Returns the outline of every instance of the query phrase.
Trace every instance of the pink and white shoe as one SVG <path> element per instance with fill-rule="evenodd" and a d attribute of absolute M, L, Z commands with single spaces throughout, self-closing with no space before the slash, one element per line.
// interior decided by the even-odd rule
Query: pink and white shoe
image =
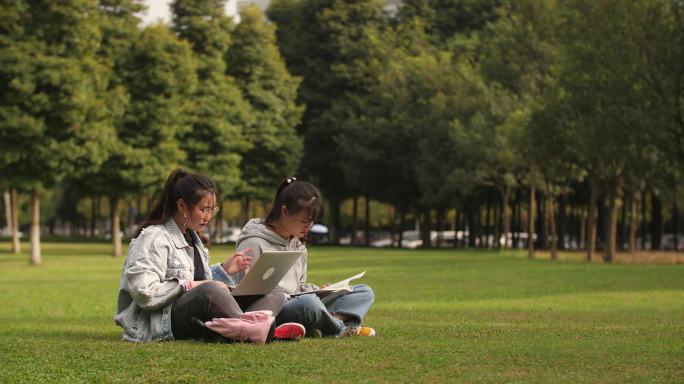
<path fill-rule="evenodd" d="M 273 334 L 274 339 L 283 340 L 289 340 L 296 341 L 305 336 L 306 330 L 304 326 L 298 323 L 291 322 L 285 323 L 278 326 L 275 329 L 274 336 Z"/>

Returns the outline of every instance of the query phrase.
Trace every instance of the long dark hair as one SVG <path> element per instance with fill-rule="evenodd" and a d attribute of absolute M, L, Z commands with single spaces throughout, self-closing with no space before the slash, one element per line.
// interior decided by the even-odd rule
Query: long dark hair
<path fill-rule="evenodd" d="M 213 194 L 218 198 L 219 196 L 218 189 L 214 182 L 206 176 L 196 173 L 191 173 L 187 172 L 180 167 L 172 172 L 167 179 L 159 197 L 145 219 L 136 232 L 135 237 L 138 237 L 144 228 L 148 226 L 161 224 L 165 222 L 177 212 L 177 201 L 182 198 L 191 208 L 200 200 L 209 193 Z"/>
<path fill-rule="evenodd" d="M 277 190 L 272 207 L 265 220 L 266 226 L 273 226 L 273 223 L 280 219 L 281 215 L 281 209 L 284 205 L 290 214 L 297 214 L 303 210 L 307 210 L 309 215 L 309 220 L 315 222 L 322 217 L 324 208 L 322 195 L 319 189 L 311 183 L 304 181 L 299 181 L 294 177 L 290 177 L 283 180 L 280 184 Z M 300 240 L 306 243 L 308 239 L 305 238 Z"/>

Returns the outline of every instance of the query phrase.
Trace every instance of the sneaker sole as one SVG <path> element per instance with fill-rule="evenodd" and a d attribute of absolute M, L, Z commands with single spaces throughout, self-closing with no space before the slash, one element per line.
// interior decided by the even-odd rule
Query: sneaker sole
<path fill-rule="evenodd" d="M 303 337 L 304 337 L 306 332 L 305 327 L 300 324 L 296 323 L 284 323 L 275 328 L 273 338 L 281 340 L 298 340 Z"/>

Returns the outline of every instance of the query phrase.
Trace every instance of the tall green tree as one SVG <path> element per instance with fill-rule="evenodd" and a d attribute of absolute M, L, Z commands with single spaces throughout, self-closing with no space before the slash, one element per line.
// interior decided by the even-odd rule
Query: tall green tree
<path fill-rule="evenodd" d="M 156 25 L 145 28 L 124 56 L 121 66 L 121 81 L 126 87 L 128 98 L 126 113 L 117 125 L 118 145 L 99 172 L 92 176 L 96 185 L 109 187 L 101 193 L 109 197 L 112 217 L 112 237 L 114 241 L 114 256 L 121 255 L 119 234 L 120 226 L 118 203 L 124 197 L 143 193 L 152 194 L 163 183 L 164 177 L 186 157 L 178 137 L 190 131 L 192 124 L 190 116 L 193 105 L 193 95 L 197 84 L 195 59 L 188 43 L 179 40 L 166 25 Z"/>
<path fill-rule="evenodd" d="M 296 173 L 302 155 L 303 144 L 295 129 L 300 121 L 305 107 L 297 104 L 297 92 L 301 79 L 291 76 L 275 42 L 275 26 L 265 23 L 263 14 L 257 6 L 249 6 L 241 12 L 241 21 L 232 34 L 232 43 L 226 55 L 227 73 L 234 78 L 245 99 L 249 102 L 254 119 L 252 123 L 246 127 L 245 134 L 251 148 L 244 153 L 240 167 L 243 184 L 239 191 L 239 195 L 243 201 L 245 211 L 248 211 L 250 197 L 262 200 L 271 199 L 273 187 L 278 184 L 283 177 Z"/>
<path fill-rule="evenodd" d="M 101 95 L 106 101 L 112 129 L 117 131 L 116 141 L 112 143 L 112 149 L 107 159 L 99 169 L 83 174 L 69 175 L 65 181 L 67 190 L 75 190 L 84 197 L 92 197 L 109 196 L 110 206 L 113 249 L 113 256 L 121 256 L 120 220 L 118 213 L 118 204 L 120 197 L 130 191 L 122 181 L 119 173 L 122 169 L 121 160 L 127 143 L 121 141 L 120 130 L 129 107 L 130 97 L 124 77 L 126 63 L 132 43 L 137 40 L 140 35 L 139 24 L 140 20 L 135 14 L 145 9 L 140 0 L 100 0 L 97 17 L 101 33 L 101 41 L 97 54 L 97 60 L 109 69 L 106 81 L 106 91 Z"/>
<path fill-rule="evenodd" d="M 96 56 L 101 38 L 97 19 L 93 17 L 97 12 L 97 1 L 82 0 L 65 3 L 59 2 L 31 2 L 17 1 L 2 10 L 9 20 L 0 37 L 0 75 L 1 80 L 0 113 L 0 168 L 6 180 L 14 186 L 32 192 L 31 264 L 41 263 L 40 240 L 40 192 L 42 188 L 51 187 L 65 175 L 96 169 L 107 156 L 115 135 L 102 94 L 106 91 L 107 68 L 98 61 Z"/>
<path fill-rule="evenodd" d="M 188 155 L 183 164 L 191 169 L 208 174 L 216 181 L 224 196 L 230 196 L 240 184 L 240 164 L 243 154 L 251 148 L 243 131 L 254 122 L 249 104 L 243 97 L 233 77 L 227 74 L 225 59 L 231 40 L 232 21 L 225 13 L 225 0 L 175 0 L 171 5 L 173 16 L 173 29 L 183 39 L 189 42 L 197 60 L 197 72 L 198 84 L 193 98 L 194 106 L 192 116 L 193 120 L 192 129 L 179 136 L 181 147 Z"/>
<path fill-rule="evenodd" d="M 267 15 L 277 26 L 278 44 L 291 72 L 303 78 L 298 97 L 307 107 L 299 130 L 304 136 L 304 154 L 301 171 L 321 187 L 330 202 L 331 208 L 333 240 L 337 238 L 339 223 L 339 205 L 344 198 L 364 192 L 351 189 L 345 182 L 345 176 L 339 160 L 342 156 L 339 143 L 341 137 L 345 136 L 345 126 L 363 114 L 363 96 L 368 94 L 370 87 L 377 79 L 376 63 L 381 61 L 381 50 L 376 49 L 386 21 L 382 2 L 375 0 L 311 0 L 281 1 L 275 0 L 270 7 Z"/>
<path fill-rule="evenodd" d="M 568 94 L 568 103 L 572 106 L 571 127 L 576 133 L 578 140 L 578 151 L 581 164 L 587 170 L 592 189 L 590 205 L 588 255 L 591 259 L 594 246 L 595 218 L 592 211 L 599 196 L 604 195 L 608 204 L 605 246 L 603 257 L 605 261 L 613 261 L 616 251 L 616 232 L 619 203 L 622 198 L 626 179 L 645 176 L 634 172 L 638 169 L 635 164 L 657 164 L 660 156 L 654 135 L 660 130 L 660 120 L 649 113 L 653 102 L 652 91 L 642 74 L 650 72 L 650 66 L 641 48 L 643 31 L 651 29 L 656 20 L 652 18 L 657 2 L 645 1 L 634 1 L 627 3 L 612 0 L 599 3 L 581 0 L 565 3 L 566 10 L 563 28 L 564 61 L 561 78 L 561 85 Z"/>
<path fill-rule="evenodd" d="M 496 98 L 494 115 L 498 116 L 492 133 L 484 136 L 491 140 L 479 144 L 488 152 L 478 167 L 482 183 L 496 188 L 500 192 L 503 210 L 504 238 L 508 239 L 511 216 L 509 201 L 512 189 L 524 181 L 530 190 L 531 206 L 535 205 L 534 199 L 540 179 L 535 176 L 543 169 L 550 178 L 549 170 L 556 169 L 545 165 L 563 152 L 543 152 L 548 158 L 536 156 L 534 152 L 539 148 L 534 142 L 537 137 L 547 138 L 551 136 L 540 132 L 532 132 L 530 120 L 532 114 L 544 108 L 545 102 L 557 89 L 557 69 L 559 61 L 559 50 L 556 32 L 559 24 L 558 7 L 555 1 L 535 0 L 524 0 L 505 4 L 495 9 L 495 21 L 488 23 L 480 32 L 482 42 L 478 56 L 483 74 Z M 547 195 L 553 189 L 550 184 L 544 190 Z M 562 175 L 553 175 L 554 181 L 567 173 L 560 171 Z M 534 231 L 528 231 L 531 239 Z M 537 163 L 532 160 L 542 158 Z M 534 216 L 529 208 L 529 216 Z M 531 220 L 529 227 L 534 227 Z"/>

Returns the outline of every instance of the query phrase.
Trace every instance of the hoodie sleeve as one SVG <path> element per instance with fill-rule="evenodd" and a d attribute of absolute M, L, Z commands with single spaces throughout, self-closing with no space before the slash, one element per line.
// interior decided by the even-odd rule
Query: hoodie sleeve
<path fill-rule="evenodd" d="M 304 253 L 302 273 L 300 277 L 297 292 L 306 292 L 316 290 L 320 288 L 316 285 L 311 283 L 307 283 L 308 257 L 308 251 L 304 248 Z"/>

